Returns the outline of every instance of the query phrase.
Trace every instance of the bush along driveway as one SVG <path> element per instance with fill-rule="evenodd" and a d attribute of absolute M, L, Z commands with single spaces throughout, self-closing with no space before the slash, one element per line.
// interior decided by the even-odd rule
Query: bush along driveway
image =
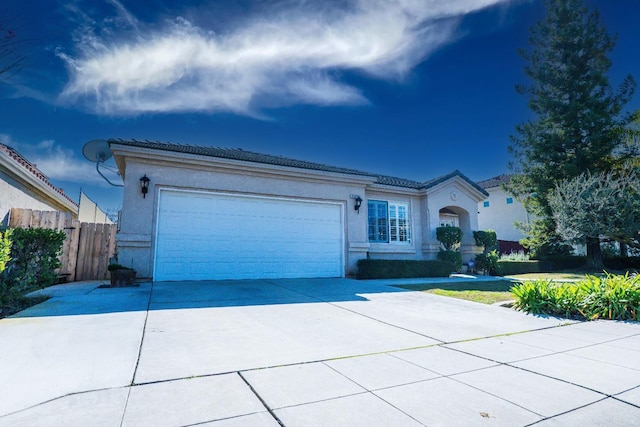
<path fill-rule="evenodd" d="M 590 320 L 601 319 L 638 321 L 640 310 L 640 276 L 606 274 L 605 277 L 592 276 L 588 275 L 585 279 L 572 283 L 556 283 L 551 280 L 541 279 L 516 285 L 512 291 L 516 299 L 514 307 L 520 310 L 534 314 L 542 314 L 563 316 L 569 318 L 584 318 Z"/>

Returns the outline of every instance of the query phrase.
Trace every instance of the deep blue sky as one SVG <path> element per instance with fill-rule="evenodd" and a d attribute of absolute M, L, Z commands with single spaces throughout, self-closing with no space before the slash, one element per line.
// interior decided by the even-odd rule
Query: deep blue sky
<path fill-rule="evenodd" d="M 509 135 L 514 132 L 514 126 L 530 117 L 525 98 L 515 93 L 514 84 L 527 83 L 517 48 L 527 48 L 528 29 L 544 15 L 540 0 L 439 0 L 438 9 L 422 7 L 419 1 L 391 0 L 303 2 L 294 0 L 186 1 L 176 8 L 172 1 L 99 0 L 2 0 L 0 18 L 11 23 L 26 59 L 19 72 L 0 82 L 0 141 L 17 148 L 75 200 L 81 188 L 103 208 L 119 208 L 121 191 L 103 183 L 91 164 L 80 155 L 85 142 L 98 138 L 131 138 L 232 147 L 425 181 L 456 169 L 478 181 L 507 172 Z M 629 72 L 640 80 L 639 29 L 640 0 L 589 0 L 588 5 L 597 6 L 610 33 L 619 33 L 610 78 L 616 87 Z M 640 92 L 628 106 L 628 110 L 640 109 Z"/>

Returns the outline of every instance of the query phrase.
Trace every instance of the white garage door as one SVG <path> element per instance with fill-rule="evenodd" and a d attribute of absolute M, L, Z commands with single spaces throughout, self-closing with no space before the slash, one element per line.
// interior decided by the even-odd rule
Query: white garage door
<path fill-rule="evenodd" d="M 343 277 L 343 229 L 341 205 L 292 200 L 169 190 L 164 190 L 160 193 L 154 278 L 158 281 L 274 278 Z"/>

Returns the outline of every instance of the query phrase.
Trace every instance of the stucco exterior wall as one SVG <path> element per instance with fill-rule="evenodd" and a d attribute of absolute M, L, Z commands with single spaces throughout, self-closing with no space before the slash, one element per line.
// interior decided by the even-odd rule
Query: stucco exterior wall
<path fill-rule="evenodd" d="M 457 179 L 451 182 L 447 182 L 434 188 L 427 196 L 427 207 L 430 220 L 428 224 L 428 230 L 426 234 L 426 239 L 423 245 L 423 251 L 425 258 L 432 259 L 436 258 L 437 254 L 440 249 L 440 244 L 436 237 L 436 229 L 440 226 L 439 221 L 439 213 L 441 209 L 446 208 L 454 212 L 458 215 L 459 225 L 463 232 L 460 250 L 464 262 L 474 258 L 476 254 L 482 252 L 481 248 L 476 247 L 472 232 L 478 230 L 477 213 L 477 200 L 469 196 L 468 184 L 460 179 Z"/>
<path fill-rule="evenodd" d="M 297 180 L 244 170 L 229 171 L 212 168 L 188 168 L 147 163 L 133 160 L 128 162 L 123 199 L 123 205 L 118 244 L 119 250 L 118 259 L 121 264 L 137 269 L 139 277 L 152 277 L 154 258 L 153 260 L 159 193 L 160 188 L 198 190 L 249 195 L 282 197 L 305 200 L 340 202 L 345 206 L 344 231 L 344 243 L 346 274 L 354 274 L 357 260 L 366 257 L 368 246 L 366 231 L 366 209 L 361 209 L 359 214 L 353 208 L 354 201 L 349 197 L 354 193 L 365 199 L 364 186 L 335 183 L 325 183 L 314 180 Z M 149 192 L 144 199 L 141 194 L 139 180 L 145 173 L 150 180 Z M 185 227 L 189 227 L 189 219 L 185 217 Z"/>
<path fill-rule="evenodd" d="M 122 151 L 118 148 L 114 152 L 124 179 L 123 204 L 118 236 L 118 263 L 137 269 L 139 277 L 152 277 L 154 272 L 155 247 L 160 196 L 162 190 L 186 190 L 250 196 L 285 198 L 295 200 L 337 203 L 343 206 L 343 246 L 344 274 L 348 276 L 357 273 L 357 261 L 367 257 L 381 259 L 434 259 L 440 247 L 435 231 L 439 224 L 439 210 L 446 207 L 452 209 L 459 215 L 463 236 L 461 251 L 465 262 L 482 250 L 473 245 L 472 230 L 477 230 L 477 203 L 483 195 L 466 180 L 456 175 L 426 190 L 377 184 L 375 176 L 336 173 L 245 162 L 187 154 L 141 151 L 136 148 Z M 368 241 L 368 200 L 408 203 L 411 235 L 409 243 L 373 243 Z M 145 175 L 150 179 L 149 191 L 144 198 L 141 192 L 139 179 Z M 363 199 L 359 212 L 354 209 L 356 195 Z M 189 227 L 189 218 L 184 218 L 184 227 Z"/>
<path fill-rule="evenodd" d="M 8 176 L 7 174 L 0 170 L 0 224 L 7 225 L 11 208 L 20 208 L 46 211 L 57 210 L 56 206 L 47 204 L 37 199 L 37 195 L 29 188 L 23 184 Z"/>
<path fill-rule="evenodd" d="M 515 227 L 514 223 L 517 222 L 529 223 L 529 217 L 522 203 L 499 186 L 486 189 L 490 196 L 485 200 L 489 202 L 489 207 L 484 207 L 484 201 L 478 204 L 478 224 L 481 230 L 495 230 L 498 240 L 518 241 L 526 237 L 520 230 Z M 507 198 L 513 198 L 513 203 L 507 205 Z"/>

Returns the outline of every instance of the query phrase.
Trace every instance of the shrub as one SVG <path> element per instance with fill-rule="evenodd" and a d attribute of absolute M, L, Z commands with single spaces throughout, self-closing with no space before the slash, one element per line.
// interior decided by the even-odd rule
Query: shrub
<path fill-rule="evenodd" d="M 571 269 L 576 269 L 581 267 L 585 265 L 586 261 L 586 256 L 564 255 L 557 255 L 555 256 L 551 256 L 539 258 L 541 265 L 542 271 L 553 271 Z"/>
<path fill-rule="evenodd" d="M 499 255 L 496 249 L 492 251 L 476 255 L 475 260 L 477 268 L 484 270 L 490 275 L 497 275 L 497 266 Z"/>
<path fill-rule="evenodd" d="M 525 311 L 532 314 L 539 314 L 556 315 L 571 318 L 577 313 L 577 308 L 579 299 L 578 286 L 573 284 L 557 284 L 550 280 L 540 279 L 536 281 L 522 283 L 512 287 L 511 292 L 516 299 L 514 306 L 517 310 Z"/>
<path fill-rule="evenodd" d="M 447 226 L 443 227 L 436 227 L 436 237 L 439 242 L 443 245 L 445 251 L 450 251 L 454 249 L 458 246 L 461 241 L 462 237 L 462 230 L 458 227 Z"/>
<path fill-rule="evenodd" d="M 11 260 L 7 265 L 4 278 L 5 287 L 11 291 L 20 294 L 39 288 L 43 288 L 54 284 L 58 279 L 55 269 L 60 267 L 59 257 L 65 237 L 65 232 L 39 228 L 17 228 L 12 230 Z"/>
<path fill-rule="evenodd" d="M 476 246 L 482 246 L 483 250 L 482 254 L 476 255 L 475 259 L 476 267 L 485 271 L 491 275 L 496 275 L 496 264 L 500 255 L 497 250 L 498 246 L 497 234 L 492 230 L 487 230 L 485 231 L 474 231 L 473 234 L 475 240 Z"/>
<path fill-rule="evenodd" d="M 475 240 L 476 246 L 483 246 L 485 251 L 488 252 L 497 249 L 498 245 L 497 235 L 495 231 L 491 230 L 487 230 L 485 231 L 474 231 L 473 234 Z"/>
<path fill-rule="evenodd" d="M 603 260 L 604 264 L 607 269 L 616 270 L 620 270 L 633 269 L 640 270 L 640 257 L 625 257 L 615 256 L 617 257 L 606 258 Z"/>
<path fill-rule="evenodd" d="M 454 251 L 450 251 L 452 250 L 446 251 L 440 250 L 437 255 L 437 259 L 441 261 L 446 262 L 454 266 L 454 271 L 460 271 L 462 267 L 462 257 L 460 252 Z"/>
<path fill-rule="evenodd" d="M 531 260 L 529 261 L 509 261 L 499 260 L 496 264 L 496 274 L 503 276 L 519 274 L 532 273 L 542 272 L 540 261 Z"/>
<path fill-rule="evenodd" d="M 528 253 L 526 253 L 522 250 L 516 252 L 512 251 L 508 254 L 504 254 L 500 255 L 499 261 L 529 261 L 530 257 Z"/>
<path fill-rule="evenodd" d="M 12 233 L 12 229 L 7 229 L 5 230 L 0 230 L 0 275 L 4 272 L 11 258 L 10 254 L 11 250 L 12 241 L 11 237 Z"/>
<path fill-rule="evenodd" d="M 607 274 L 604 278 L 589 275 L 585 281 L 580 282 L 580 291 L 584 296 L 580 302 L 580 313 L 589 320 L 602 319 L 627 320 L 639 320 L 638 314 L 640 307 L 640 276 L 618 275 Z"/>
<path fill-rule="evenodd" d="M 601 319 L 622 320 L 639 320 L 640 302 L 640 276 L 618 275 L 607 274 L 604 278 L 589 276 L 584 280 L 571 284 L 541 280 L 518 284 L 512 287 L 511 291 L 516 299 L 514 308 L 534 314 L 560 315 L 568 318 L 577 317 L 583 317 L 589 320 Z"/>
<path fill-rule="evenodd" d="M 419 277 L 446 277 L 455 270 L 454 266 L 449 263 L 437 260 L 381 260 L 363 259 L 358 261 L 357 265 L 358 273 L 357 275 L 358 279 L 406 278 Z"/>

